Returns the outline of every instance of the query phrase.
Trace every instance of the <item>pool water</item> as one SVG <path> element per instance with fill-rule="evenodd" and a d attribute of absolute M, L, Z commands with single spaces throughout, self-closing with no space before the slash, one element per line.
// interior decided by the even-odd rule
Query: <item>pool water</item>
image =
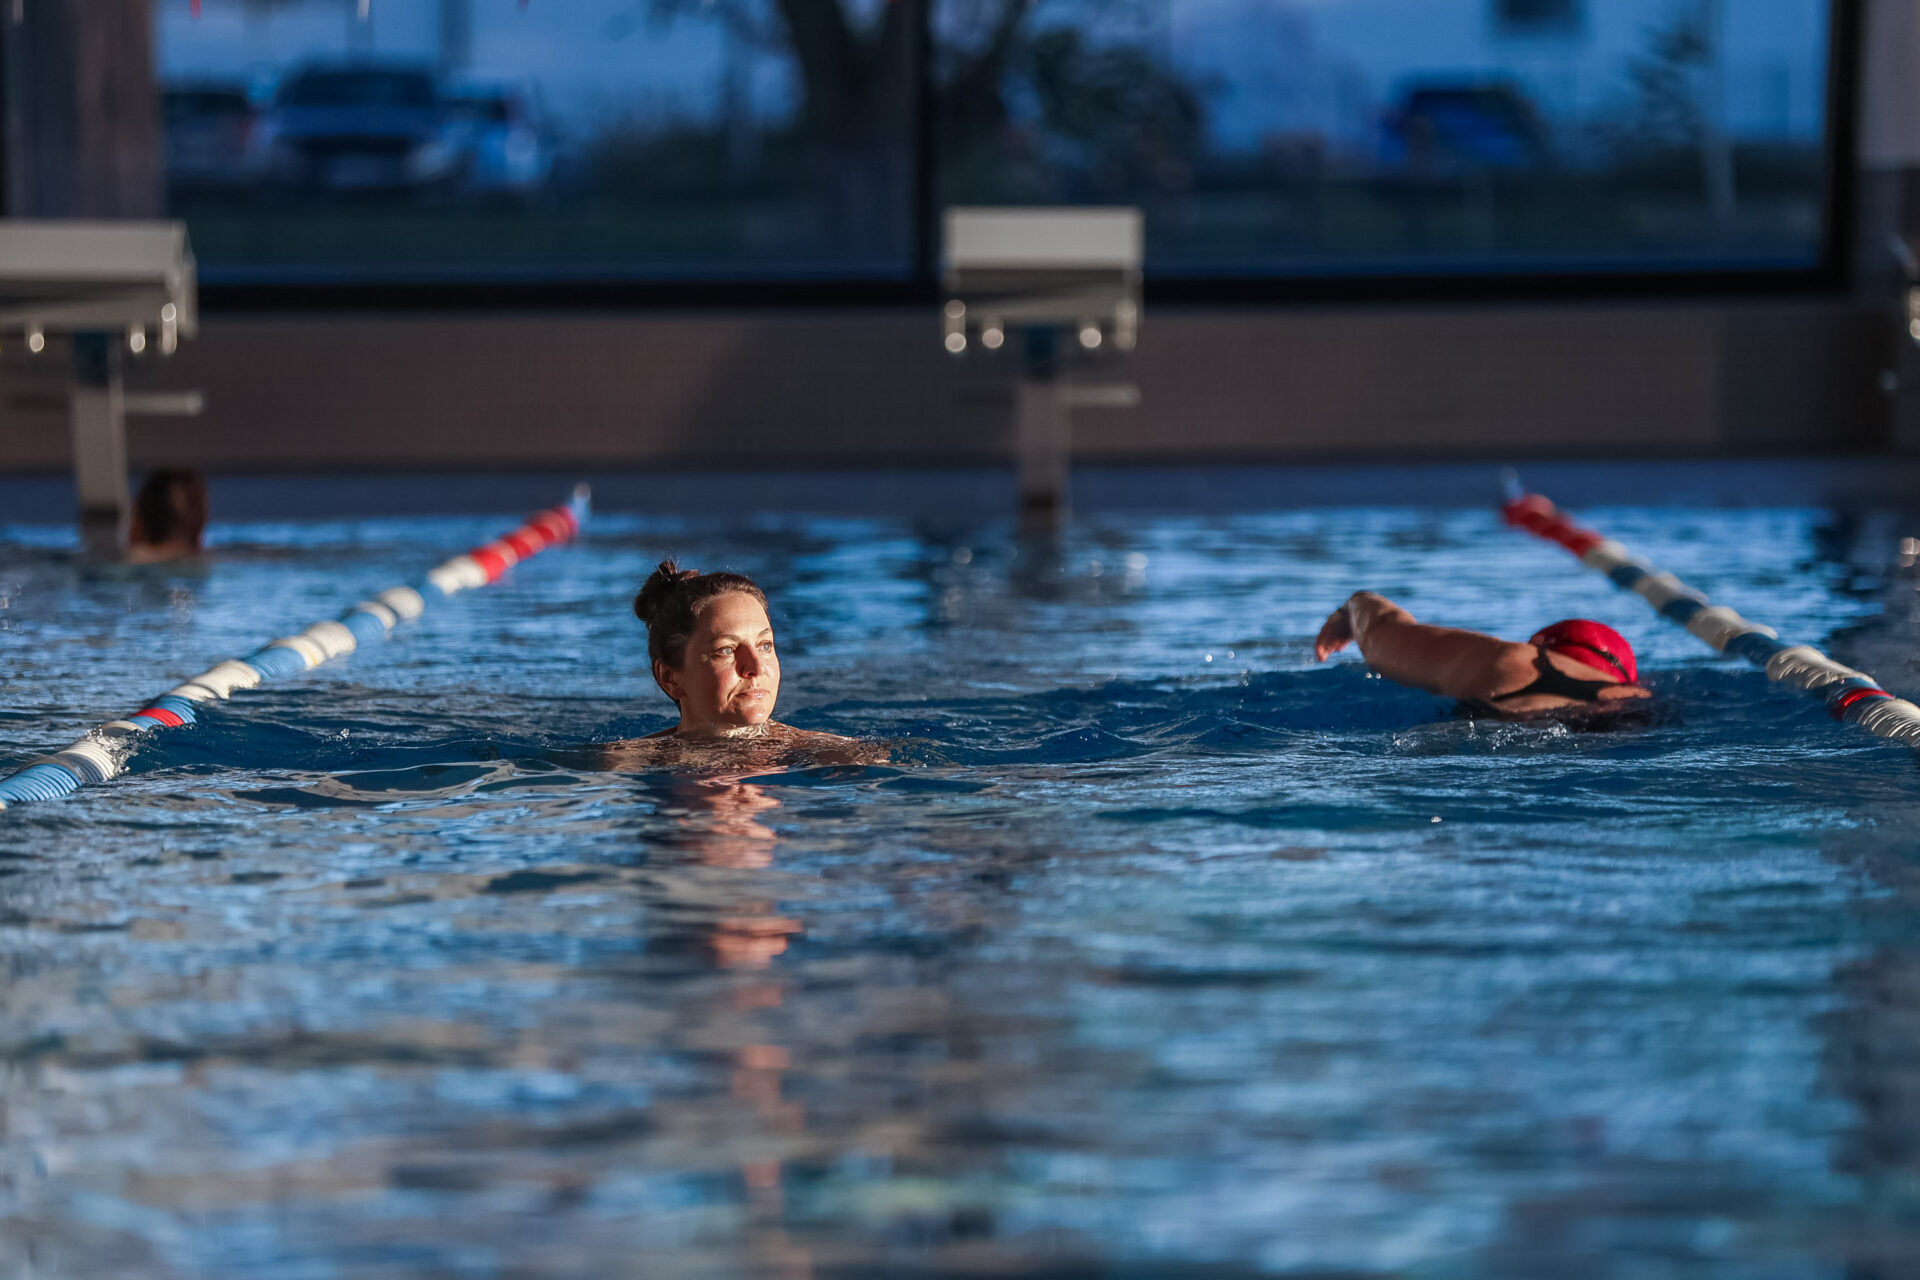
<path fill-rule="evenodd" d="M 1913 759 L 1726 659 L 1488 511 L 1413 508 L 1094 513 L 1053 544 L 1022 543 L 995 517 L 598 516 L 580 545 L 546 554 L 343 660 L 235 699 L 140 751 L 128 777 L 0 816 L 1 1274 L 28 1276 L 733 1276 L 1898 1277 L 1920 1248 L 1920 774 Z M 195 575 L 85 575 L 59 527 L 0 527 L 0 765 L 56 748 L 183 678 L 325 616 L 512 525 L 503 514 L 228 524 Z M 1920 690 L 1913 576 L 1897 562 L 1902 520 L 1870 512 L 1605 507 L 1578 515 L 1784 636 L 1825 645 L 1908 696 Z M 613 769 L 592 746 L 668 725 L 627 600 L 653 560 L 751 572 L 772 596 L 784 665 L 782 720 L 894 743 L 888 765 L 694 774 Z M 1522 636 L 1559 616 L 1593 615 L 1628 635 L 1661 706 L 1652 722 L 1605 732 L 1482 722 L 1309 650 L 1325 614 L 1356 587 L 1385 591 L 1427 619 Z"/>

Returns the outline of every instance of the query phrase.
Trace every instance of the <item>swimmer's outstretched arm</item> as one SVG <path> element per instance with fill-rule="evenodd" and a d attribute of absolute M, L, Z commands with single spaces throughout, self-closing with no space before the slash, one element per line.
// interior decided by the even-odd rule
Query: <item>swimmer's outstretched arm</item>
<path fill-rule="evenodd" d="M 1483 700 L 1529 682 L 1535 652 L 1531 646 L 1511 643 L 1483 633 L 1418 623 L 1408 611 L 1376 593 L 1359 592 L 1334 611 L 1323 625 L 1315 642 L 1315 657 L 1322 661 L 1353 642 L 1371 668 L 1390 680 L 1444 697 L 1466 701 Z"/>

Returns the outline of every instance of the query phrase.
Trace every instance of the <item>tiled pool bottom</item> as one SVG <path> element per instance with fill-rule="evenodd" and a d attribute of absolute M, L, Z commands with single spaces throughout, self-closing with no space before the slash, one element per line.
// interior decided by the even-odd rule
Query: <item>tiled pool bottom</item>
<path fill-rule="evenodd" d="M 1018 546 L 1004 522 L 960 515 L 602 516 L 584 541 L 435 611 L 384 645 L 234 702 L 140 757 L 130 777 L 0 817 L 1 1273 L 41 1276 L 926 1276 L 1899 1277 L 1915 1255 L 1920 1099 L 1920 775 L 1910 754 L 1835 723 L 1479 509 L 1101 511 L 1097 504 L 1057 547 Z M 498 516 L 240 521 L 196 577 L 86 576 L 47 527 L 0 527 L 0 756 L 12 764 L 66 741 L 178 678 L 352 602 L 504 527 Z M 786 672 L 783 719 L 898 742 L 889 766 L 714 777 L 609 770 L 588 745 L 666 723 L 625 599 L 653 558 L 756 573 L 773 595 Z M 1619 506 L 1580 513 L 1743 612 L 1916 692 L 1914 581 L 1898 563 L 1899 520 L 1803 507 L 1697 510 Z M 1481 723 L 1307 652 L 1320 618 L 1356 586 L 1385 590 L 1430 619 L 1518 634 L 1570 613 L 1600 617 L 1631 636 L 1663 707 L 1654 724 L 1603 734 Z"/>

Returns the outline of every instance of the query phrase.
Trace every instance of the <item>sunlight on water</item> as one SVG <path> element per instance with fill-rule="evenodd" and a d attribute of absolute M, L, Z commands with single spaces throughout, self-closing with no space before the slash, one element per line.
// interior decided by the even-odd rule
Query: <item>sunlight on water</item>
<path fill-rule="evenodd" d="M 787 517 L 732 524 L 619 517 L 329 667 L 247 694 L 144 749 L 121 780 L 0 816 L 1 1272 L 23 1275 L 815 1275 L 1894 1276 L 1914 1213 L 1916 959 L 1915 762 L 1712 652 L 1568 559 L 1474 511 L 1328 511 L 1093 520 L 1052 548 L 1015 547 L 1004 525 Z M 82 575 L 54 531 L 0 527 L 0 762 L 24 763 L 200 669 L 342 608 L 500 530 L 498 517 L 236 525 L 195 575 Z M 786 672 L 783 720 L 894 742 L 890 764 L 699 775 L 614 770 L 592 745 L 668 724 L 627 599 L 654 559 L 755 573 L 773 598 Z M 1901 524 L 1800 510 L 1686 513 L 1615 508 L 1582 516 L 1745 613 L 1916 692 L 1912 577 L 1893 562 Z M 1319 620 L 1357 587 L 1384 590 L 1427 619 L 1521 635 L 1563 615 L 1597 616 L 1632 639 L 1661 707 L 1652 723 L 1606 733 L 1463 720 L 1439 701 L 1310 657 Z"/>

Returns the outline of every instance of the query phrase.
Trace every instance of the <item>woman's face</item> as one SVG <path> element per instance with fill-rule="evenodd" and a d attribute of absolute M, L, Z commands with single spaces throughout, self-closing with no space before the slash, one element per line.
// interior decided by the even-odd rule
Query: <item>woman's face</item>
<path fill-rule="evenodd" d="M 655 676 L 662 689 L 680 706 L 682 734 L 717 736 L 767 722 L 772 717 L 780 684 L 780 671 L 770 621 L 760 600 L 739 591 L 714 597 L 701 612 L 678 669 L 655 663 Z"/>

